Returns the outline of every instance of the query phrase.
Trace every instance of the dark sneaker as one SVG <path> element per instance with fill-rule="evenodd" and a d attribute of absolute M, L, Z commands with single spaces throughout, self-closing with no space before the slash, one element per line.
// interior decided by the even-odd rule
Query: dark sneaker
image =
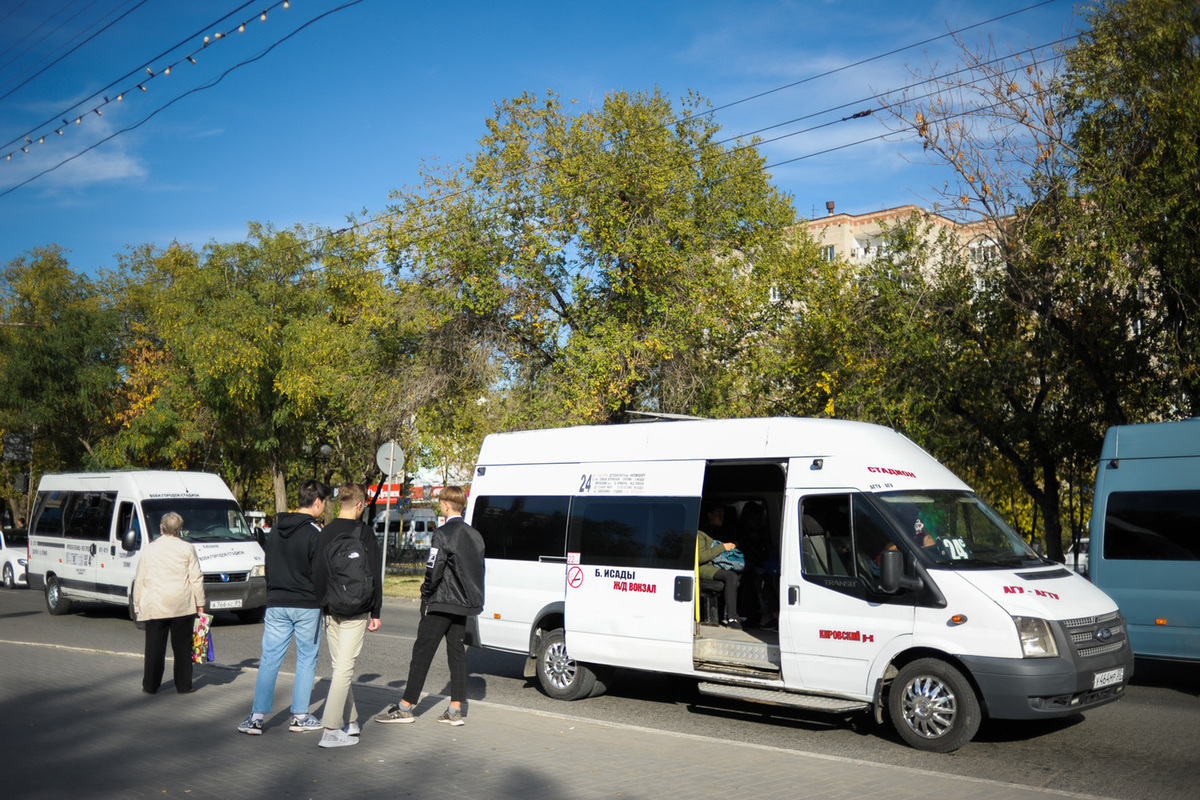
<path fill-rule="evenodd" d="M 301 715 L 294 715 L 290 720 L 289 730 L 293 732 L 301 732 L 321 730 L 322 726 L 319 720 L 310 714 L 305 714 Z"/>
<path fill-rule="evenodd" d="M 238 731 L 252 735 L 261 735 L 263 732 L 263 723 L 262 719 L 256 719 L 251 715 L 238 725 Z"/>
<path fill-rule="evenodd" d="M 342 729 L 325 729 L 318 745 L 323 748 L 332 748 L 356 745 L 359 740 Z"/>
<path fill-rule="evenodd" d="M 437 718 L 436 722 L 447 724 L 453 726 L 463 726 L 465 723 L 459 710 L 451 708 L 448 708 L 442 715 Z"/>
<path fill-rule="evenodd" d="M 391 704 L 378 714 L 373 717 L 376 722 L 383 723 L 413 723 L 415 719 L 412 708 L 405 708 L 398 704 Z"/>
<path fill-rule="evenodd" d="M 741 630 L 742 626 L 741 622 L 737 619 L 730 619 L 725 622 L 725 627 L 735 630 Z"/>

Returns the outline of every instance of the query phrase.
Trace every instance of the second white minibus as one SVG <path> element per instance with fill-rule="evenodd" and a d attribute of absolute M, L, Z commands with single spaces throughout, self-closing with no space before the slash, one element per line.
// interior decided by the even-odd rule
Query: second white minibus
<path fill-rule="evenodd" d="M 40 480 L 30 524 L 28 577 L 31 588 L 44 591 L 49 612 L 55 615 L 67 613 L 73 599 L 128 605 L 132 617 L 132 587 L 141 546 L 158 537 L 162 515 L 173 511 L 184 517 L 183 539 L 194 545 L 205 578 L 206 611 L 231 610 L 243 621 L 261 621 L 266 600 L 265 556 L 231 492 L 220 476 L 209 473 L 158 471 L 122 471 L 103 473 L 49 474 Z"/>

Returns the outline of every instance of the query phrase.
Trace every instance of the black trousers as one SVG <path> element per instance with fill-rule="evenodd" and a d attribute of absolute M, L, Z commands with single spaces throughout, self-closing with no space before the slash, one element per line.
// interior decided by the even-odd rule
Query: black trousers
<path fill-rule="evenodd" d="M 466 617 L 438 612 L 427 612 L 420 621 L 412 653 L 408 678 L 403 696 L 404 703 L 415 706 L 419 700 L 430 665 L 440 643 L 444 639 L 446 643 L 447 658 L 451 679 L 451 689 L 450 698 L 452 702 L 461 702 L 466 699 L 466 663 L 464 642 Z"/>
<path fill-rule="evenodd" d="M 723 595 L 724 599 L 724 616 L 725 620 L 738 619 L 737 598 L 739 587 L 739 574 L 730 570 L 718 569 L 712 579 L 724 583 Z"/>
<path fill-rule="evenodd" d="M 145 642 L 143 690 L 151 694 L 156 693 L 161 685 L 165 666 L 165 655 L 169 633 L 173 656 L 173 672 L 176 691 L 182 694 L 192 689 L 192 642 L 195 614 L 180 617 L 145 620 Z"/>

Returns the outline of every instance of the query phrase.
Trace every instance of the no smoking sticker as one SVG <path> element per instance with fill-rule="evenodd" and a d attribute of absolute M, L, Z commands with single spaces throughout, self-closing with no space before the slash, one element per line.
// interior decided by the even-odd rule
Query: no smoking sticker
<path fill-rule="evenodd" d="M 572 566 L 568 572 L 568 583 L 571 588 L 576 588 L 580 587 L 583 581 L 583 570 L 578 566 Z"/>

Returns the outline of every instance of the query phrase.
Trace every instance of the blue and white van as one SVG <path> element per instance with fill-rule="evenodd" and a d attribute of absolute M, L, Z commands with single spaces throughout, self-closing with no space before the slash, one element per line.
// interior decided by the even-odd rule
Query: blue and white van
<path fill-rule="evenodd" d="M 73 599 L 128 605 L 132 619 L 132 588 L 141 547 L 159 535 L 160 520 L 168 512 L 178 512 L 183 518 L 182 538 L 194 545 L 204 575 L 207 612 L 232 610 L 244 621 L 261 621 L 266 601 L 265 557 L 232 493 L 220 477 L 210 473 L 159 471 L 47 474 L 40 481 L 29 526 L 29 553 L 28 576 L 30 587 L 45 592 L 47 608 L 52 615 L 67 614 Z"/>
<path fill-rule="evenodd" d="M 552 697 L 575 700 L 602 692 L 615 666 L 692 676 L 704 694 L 839 713 L 871 710 L 880 721 L 886 714 L 907 744 L 923 750 L 949 752 L 971 741 L 983 718 L 1034 719 L 1073 715 L 1123 697 L 1134 664 L 1118 605 L 1085 579 L 1037 555 L 970 488 L 913 442 L 889 428 L 846 420 L 776 419 L 655 422 L 497 434 L 486 437 L 475 468 L 467 514 L 486 544 L 485 607 L 470 635 L 473 644 L 529 656 L 528 671 Z M 736 543 L 747 554 L 738 611 L 752 611 L 741 627 L 718 624 L 697 569 L 697 530 L 703 528 L 701 504 L 721 504 L 726 526 L 718 538 Z"/>

